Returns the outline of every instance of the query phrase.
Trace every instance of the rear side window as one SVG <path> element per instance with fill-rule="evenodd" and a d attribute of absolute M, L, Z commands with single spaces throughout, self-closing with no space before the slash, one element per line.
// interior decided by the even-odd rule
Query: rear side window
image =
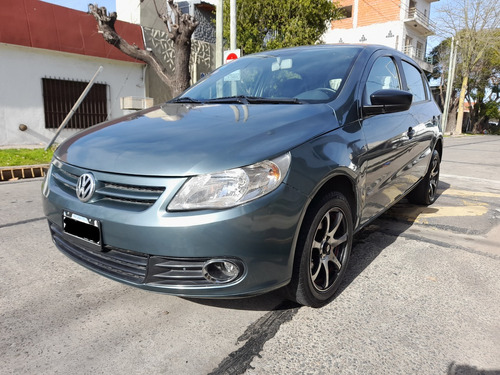
<path fill-rule="evenodd" d="M 401 89 L 401 87 L 397 69 L 395 63 L 390 57 L 385 56 L 377 59 L 371 69 L 365 88 L 365 102 L 371 105 L 370 99 L 370 95 L 379 90 L 392 89 Z"/>
<path fill-rule="evenodd" d="M 402 61 L 403 70 L 406 78 L 408 89 L 413 95 L 413 103 L 421 101 L 424 101 L 428 99 L 426 94 L 427 92 L 425 84 L 422 75 L 419 70 L 412 65 L 404 61 Z"/>

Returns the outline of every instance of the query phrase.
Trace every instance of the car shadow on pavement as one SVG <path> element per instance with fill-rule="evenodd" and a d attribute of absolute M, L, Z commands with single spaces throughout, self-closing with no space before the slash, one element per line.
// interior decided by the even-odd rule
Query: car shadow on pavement
<path fill-rule="evenodd" d="M 467 365 L 457 364 L 453 362 L 449 365 L 447 375 L 500 375 L 500 370 L 496 369 L 491 370 L 487 370 L 479 369 L 475 367 Z"/>
<path fill-rule="evenodd" d="M 348 269 L 340 286 L 336 293 L 336 297 L 340 295 L 375 259 L 403 233 L 413 225 L 419 214 L 426 213 L 433 210 L 432 206 L 416 206 L 403 199 L 361 231 L 355 234 Z M 227 309 L 261 311 L 267 311 L 293 309 L 301 306 L 286 299 L 283 288 L 266 294 L 254 297 L 235 299 L 204 299 L 184 298 L 190 301 L 199 304 Z M 452 186 L 440 180 L 437 195 L 437 201 L 442 193 Z M 380 233 L 385 236 L 379 236 L 374 242 L 370 237 L 376 233 Z M 390 231 L 385 231 L 388 221 L 393 221 Z M 330 303 L 336 303 L 334 298 Z M 405 220 L 400 219 L 405 216 Z"/>
<path fill-rule="evenodd" d="M 183 297 L 186 300 L 196 303 L 208 306 L 226 309 L 258 311 L 265 311 L 280 310 L 297 307 L 298 305 L 292 302 L 287 301 L 280 289 L 275 291 L 254 297 L 231 299 L 199 299 Z"/>
<path fill-rule="evenodd" d="M 402 234 L 412 227 L 420 214 L 429 212 L 435 210 L 430 206 L 417 206 L 412 204 L 405 198 L 404 198 L 396 204 L 366 227 L 364 228 L 354 236 L 353 246 L 347 272 L 342 283 L 337 291 L 336 296 L 340 295 L 382 252 L 386 248 L 392 244 Z M 441 194 L 452 186 L 440 180 L 438 188 L 436 202 Z M 374 242 L 370 237 L 376 233 L 380 233 L 385 236 L 379 236 Z M 386 230 L 389 222 L 390 230 Z"/>

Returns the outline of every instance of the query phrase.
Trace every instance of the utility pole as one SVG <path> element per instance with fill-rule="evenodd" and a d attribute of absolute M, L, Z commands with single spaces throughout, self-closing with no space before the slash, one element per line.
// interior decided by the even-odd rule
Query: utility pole
<path fill-rule="evenodd" d="M 237 47 L 236 46 L 236 34 L 237 36 L 236 27 L 236 0 L 230 0 L 230 49 L 234 51 Z"/>
<path fill-rule="evenodd" d="M 453 86 L 455 74 L 456 61 L 457 57 L 457 51 L 458 43 L 456 42 L 454 37 L 452 37 L 451 44 L 450 57 L 448 73 L 448 78 L 446 94 L 444 108 L 443 107 L 442 127 L 443 131 L 446 131 L 447 124 L 448 120 L 449 108 Z"/>
<path fill-rule="evenodd" d="M 220 67 L 223 63 L 223 0 L 218 0 L 216 7 L 216 52 L 215 50 L 216 58 L 216 68 Z"/>

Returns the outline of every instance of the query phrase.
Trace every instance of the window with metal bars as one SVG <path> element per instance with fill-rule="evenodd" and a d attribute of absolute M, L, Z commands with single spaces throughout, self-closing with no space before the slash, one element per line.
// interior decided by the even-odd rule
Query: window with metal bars
<path fill-rule="evenodd" d="M 45 128 L 49 129 L 58 128 L 80 96 L 87 86 L 88 82 L 81 82 L 68 80 L 48 78 L 42 78 L 45 120 Z M 107 85 L 95 83 L 65 128 L 72 129 L 84 129 L 106 120 L 108 115 L 107 106 Z"/>

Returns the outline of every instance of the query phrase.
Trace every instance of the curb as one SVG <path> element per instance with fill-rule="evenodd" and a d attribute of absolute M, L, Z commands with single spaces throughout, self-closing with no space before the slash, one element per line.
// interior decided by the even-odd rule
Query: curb
<path fill-rule="evenodd" d="M 49 164 L 43 164 L 39 165 L 17 166 L 0 167 L 0 182 L 7 181 L 16 181 L 22 179 L 26 179 L 40 177 L 44 177 L 49 167 Z"/>

